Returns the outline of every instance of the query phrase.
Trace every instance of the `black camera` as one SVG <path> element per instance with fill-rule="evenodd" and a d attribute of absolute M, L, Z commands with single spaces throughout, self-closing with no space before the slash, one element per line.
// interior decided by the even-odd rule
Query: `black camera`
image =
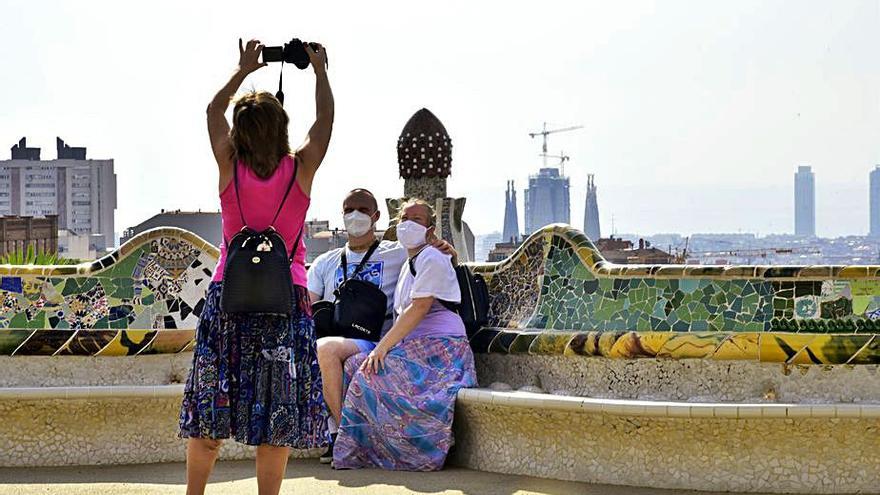
<path fill-rule="evenodd" d="M 283 62 L 295 65 L 298 69 L 305 69 L 311 64 L 305 48 L 306 43 L 294 37 L 290 42 L 286 43 L 282 46 L 265 46 L 262 51 L 263 62 Z M 319 44 L 310 41 L 308 44 L 313 50 L 318 50 Z"/>

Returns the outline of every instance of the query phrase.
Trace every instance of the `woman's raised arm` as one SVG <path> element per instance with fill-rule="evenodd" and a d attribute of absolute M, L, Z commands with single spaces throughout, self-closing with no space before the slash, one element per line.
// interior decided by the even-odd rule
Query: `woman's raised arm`
<path fill-rule="evenodd" d="M 327 74 L 327 60 L 325 48 L 319 44 L 315 51 L 306 43 L 305 48 L 316 76 L 316 88 L 315 92 L 316 106 L 316 119 L 309 131 L 305 140 L 296 153 L 300 161 L 301 166 L 299 175 L 300 185 L 306 193 L 310 195 L 311 187 L 315 173 L 326 155 L 332 131 L 334 116 L 334 101 Z"/>
<path fill-rule="evenodd" d="M 249 40 L 245 46 L 239 38 L 239 48 L 240 56 L 238 65 L 229 80 L 216 94 L 207 107 L 207 122 L 209 137 L 213 153 L 220 171 L 219 185 L 221 192 L 232 179 L 232 146 L 229 139 L 230 126 L 225 116 L 225 112 L 232 98 L 243 82 L 246 76 L 267 64 L 259 61 L 263 46 L 259 40 Z"/>

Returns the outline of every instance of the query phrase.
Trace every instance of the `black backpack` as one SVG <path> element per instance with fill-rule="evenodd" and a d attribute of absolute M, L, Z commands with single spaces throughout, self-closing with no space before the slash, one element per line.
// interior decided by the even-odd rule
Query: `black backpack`
<path fill-rule="evenodd" d="M 461 303 L 457 304 L 448 301 L 438 300 L 442 305 L 451 311 L 458 313 L 464 323 L 468 336 L 471 336 L 488 323 L 489 305 L 489 294 L 484 277 L 479 274 L 475 274 L 465 265 L 454 266 L 461 294 Z M 409 271 L 415 278 L 416 272 L 414 263 L 417 255 L 409 259 Z"/>
<path fill-rule="evenodd" d="M 319 301 L 312 305 L 313 316 L 318 337 L 333 336 L 361 339 L 375 342 L 379 341 L 386 317 L 387 305 L 387 295 L 373 283 L 354 278 L 359 274 L 379 245 L 378 240 L 369 249 L 349 279 L 345 252 L 343 248 L 341 259 L 341 267 L 344 279 L 334 292 L 335 302 Z"/>
<path fill-rule="evenodd" d="M 294 312 L 293 286 L 290 268 L 302 235 L 301 227 L 289 257 L 283 237 L 275 228 L 274 224 L 284 205 L 297 176 L 298 162 L 294 158 L 294 171 L 286 191 L 269 227 L 260 233 L 248 227 L 243 213 L 238 188 L 237 163 L 234 167 L 234 184 L 239 210 L 244 227 L 230 240 L 225 241 L 227 248 L 220 305 L 222 311 L 228 313 L 248 313 L 290 315 Z"/>

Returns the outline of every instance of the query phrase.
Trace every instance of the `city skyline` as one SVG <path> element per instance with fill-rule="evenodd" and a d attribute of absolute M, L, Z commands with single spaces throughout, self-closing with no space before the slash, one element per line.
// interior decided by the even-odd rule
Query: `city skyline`
<path fill-rule="evenodd" d="M 85 4 L 5 2 L 0 15 L 13 20 L 2 34 L 0 49 L 12 75 L 5 83 L 0 142 L 13 143 L 25 134 L 34 145 L 50 149 L 55 134 L 88 146 L 94 156 L 114 156 L 119 177 L 118 226 L 136 225 L 160 209 L 217 209 L 216 173 L 204 129 L 204 107 L 235 64 L 237 38 L 255 36 L 274 46 L 294 36 L 321 41 L 329 48 L 331 82 L 337 98 L 337 116 L 331 148 L 316 181 L 310 218 L 325 218 L 340 226 L 342 196 L 356 186 L 371 188 L 379 198 L 398 197 L 403 187 L 395 166 L 396 139 L 407 118 L 420 107 L 430 107 L 443 120 L 456 144 L 449 196 L 469 198 L 465 218 L 477 233 L 497 230 L 504 216 L 500 200 L 506 178 L 524 185 L 540 164 L 539 145 L 527 135 L 545 120 L 554 126 L 584 125 L 581 132 L 552 136 L 550 153 L 565 151 L 573 205 L 584 204 L 587 172 L 602 177 L 601 223 L 618 231 L 667 232 L 792 231 L 791 168 L 808 162 L 823 182 L 816 192 L 817 235 L 866 234 L 868 229 L 867 171 L 880 161 L 877 137 L 880 126 L 880 7 L 874 1 L 823 2 L 747 1 L 730 4 L 699 4 L 673 0 L 665 3 L 549 2 L 537 5 L 451 3 L 428 18 L 403 3 L 346 6 L 347 16 L 327 16 L 333 5 L 272 5 L 273 16 L 240 16 L 236 3 L 220 2 L 208 12 L 193 5 L 177 5 L 170 17 L 166 5 Z M 313 112 L 312 75 L 287 67 L 284 78 L 294 147 L 303 138 Z M 273 64 L 246 80 L 245 88 L 277 90 L 278 66 Z M 571 225 L 583 225 L 582 207 L 571 210 Z M 461 43 L 449 43 L 448 26 L 454 23 Z M 503 7 L 506 21 L 484 30 Z M 171 35 L 156 37 L 156 24 Z"/>

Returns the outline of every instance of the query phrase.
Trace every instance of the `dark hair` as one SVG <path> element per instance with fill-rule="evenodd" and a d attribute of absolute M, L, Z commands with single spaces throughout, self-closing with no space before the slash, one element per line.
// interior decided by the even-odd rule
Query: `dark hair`
<path fill-rule="evenodd" d="M 241 161 L 253 170 L 257 176 L 265 179 L 271 176 L 278 166 L 282 158 L 291 152 L 288 137 L 289 118 L 281 104 L 274 96 L 267 92 L 250 92 L 235 100 L 232 120 L 233 126 L 230 132 L 234 162 Z"/>
<path fill-rule="evenodd" d="M 357 188 L 350 191 L 346 197 L 346 199 L 351 196 L 357 194 L 362 194 L 366 196 L 370 199 L 371 205 L 374 211 L 378 211 L 379 207 L 378 208 L 378 203 L 375 197 L 372 192 L 366 189 L 362 188 Z"/>

